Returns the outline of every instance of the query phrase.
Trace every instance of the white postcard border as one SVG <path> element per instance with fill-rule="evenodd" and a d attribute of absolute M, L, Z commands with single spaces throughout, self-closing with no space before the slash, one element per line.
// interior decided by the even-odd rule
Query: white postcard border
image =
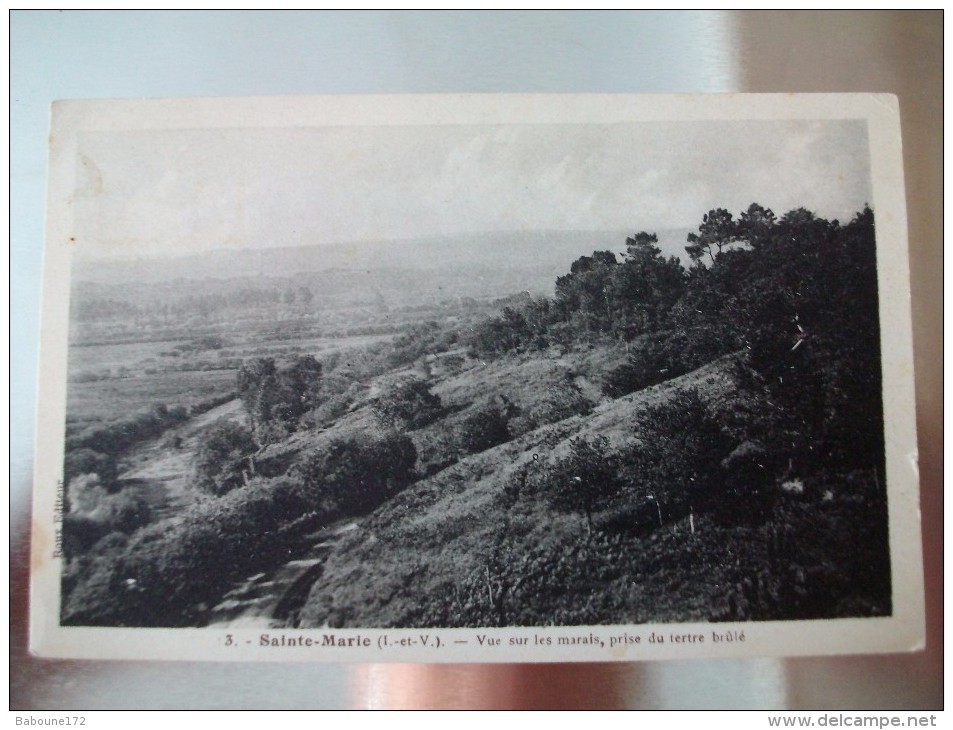
<path fill-rule="evenodd" d="M 44 657 L 99 659 L 147 659 L 235 661 L 468 662 L 625 661 L 646 659 L 853 654 L 915 651 L 924 647 L 924 608 L 907 238 L 899 116 L 896 98 L 890 95 L 819 95 L 628 96 L 624 95 L 483 95 L 378 96 L 60 102 L 53 108 L 43 293 L 31 565 L 31 652 Z M 341 125 L 595 123 L 680 120 L 803 119 L 846 119 L 865 119 L 868 125 L 872 188 L 876 213 L 893 612 L 891 617 L 798 621 L 541 628 L 433 629 L 145 629 L 60 627 L 59 623 L 60 559 L 54 557 L 64 444 L 72 211 L 79 134 L 94 130 L 281 127 Z M 702 636 L 702 640 L 675 642 L 673 636 Z M 651 635 L 666 637 L 665 643 L 650 641 Z M 612 638 L 631 637 L 613 645 Z"/>

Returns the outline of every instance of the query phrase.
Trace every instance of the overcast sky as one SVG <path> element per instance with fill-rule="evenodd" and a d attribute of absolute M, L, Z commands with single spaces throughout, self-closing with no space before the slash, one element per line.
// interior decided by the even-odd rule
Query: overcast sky
<path fill-rule="evenodd" d="M 790 121 L 462 126 L 418 126 L 152 131 L 85 133 L 81 136 L 74 211 L 77 242 L 91 255 L 184 253 L 233 246 L 285 246 L 516 230 L 647 230 L 696 226 L 710 208 L 725 207 L 737 214 L 754 201 L 781 213 L 801 205 L 827 218 L 848 219 L 871 199 L 865 122 L 847 121 Z"/>

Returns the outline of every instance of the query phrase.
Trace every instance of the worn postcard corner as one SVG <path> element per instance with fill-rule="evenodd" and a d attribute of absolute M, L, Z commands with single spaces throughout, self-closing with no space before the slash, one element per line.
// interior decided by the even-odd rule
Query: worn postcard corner
<path fill-rule="evenodd" d="M 917 478 L 907 459 L 916 449 L 903 174 L 897 108 L 876 95 L 574 96 L 475 95 L 78 102 L 56 105 L 52 116 L 31 589 L 31 650 L 42 656 L 70 658 L 394 662 L 600 661 L 909 651 L 923 645 L 924 630 Z"/>

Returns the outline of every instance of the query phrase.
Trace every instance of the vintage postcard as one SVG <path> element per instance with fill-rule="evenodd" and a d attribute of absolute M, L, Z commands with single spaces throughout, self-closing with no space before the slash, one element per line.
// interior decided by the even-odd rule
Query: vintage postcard
<path fill-rule="evenodd" d="M 670 96 L 451 95 L 61 102 L 52 111 L 32 561 L 31 648 L 40 657 L 393 662 L 544 662 L 902 652 L 923 648 L 924 620 L 906 230 L 900 127 L 896 99 L 886 95 Z"/>

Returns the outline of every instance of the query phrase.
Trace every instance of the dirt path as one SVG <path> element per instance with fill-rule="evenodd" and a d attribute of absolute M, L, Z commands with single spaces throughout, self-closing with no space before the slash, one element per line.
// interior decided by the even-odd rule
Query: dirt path
<path fill-rule="evenodd" d="M 358 522 L 346 520 L 302 538 L 296 557 L 270 571 L 256 574 L 236 583 L 217 605 L 209 610 L 204 625 L 217 628 L 267 628 L 297 627 L 300 611 L 306 601 L 312 586 L 321 576 L 326 558 L 344 535 L 358 528 Z"/>
<path fill-rule="evenodd" d="M 140 444 L 122 459 L 118 480 L 122 489 L 136 492 L 150 504 L 157 520 L 170 515 L 193 502 L 194 496 L 189 485 L 189 477 L 193 457 L 198 445 L 198 436 L 206 427 L 221 419 L 243 423 L 246 418 L 239 399 L 234 399 L 167 431 L 157 438 Z"/>
<path fill-rule="evenodd" d="M 250 576 L 235 583 L 218 604 L 210 608 L 202 624 L 211 626 L 288 627 L 297 625 L 298 613 L 305 602 L 314 582 L 320 578 L 325 558 L 343 536 L 359 526 L 354 520 L 345 520 L 300 538 L 293 558 L 269 571 Z M 122 489 L 136 493 L 150 504 L 155 520 L 173 517 L 195 501 L 195 495 L 190 486 L 190 475 L 193 457 L 199 444 L 199 437 L 203 430 L 217 421 L 225 420 L 244 423 L 247 419 L 239 399 L 235 399 L 168 430 L 157 438 L 140 444 L 123 458 L 118 479 Z"/>

